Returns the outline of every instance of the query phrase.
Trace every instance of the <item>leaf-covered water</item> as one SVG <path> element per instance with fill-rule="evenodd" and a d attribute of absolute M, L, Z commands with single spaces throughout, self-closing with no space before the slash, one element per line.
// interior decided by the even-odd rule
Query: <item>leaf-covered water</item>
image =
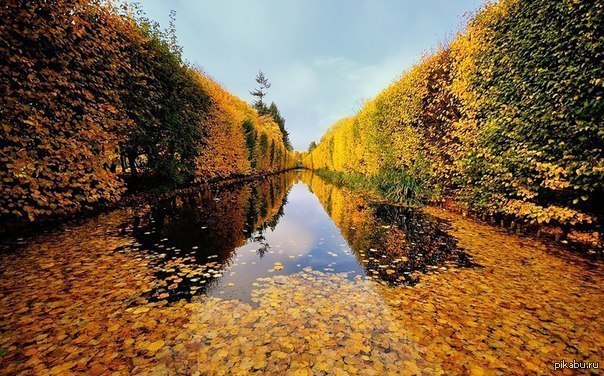
<path fill-rule="evenodd" d="M 150 300 L 168 300 L 187 299 L 202 294 L 249 302 L 257 279 L 280 275 L 287 275 L 311 269 L 329 273 L 345 273 L 348 278 L 365 277 L 392 285 L 415 284 L 421 274 L 455 265 L 468 266 L 470 262 L 466 254 L 457 247 L 454 239 L 445 232 L 443 222 L 409 209 L 381 204 L 358 203 L 355 210 L 364 220 L 338 226 L 330 219 L 332 193 L 316 196 L 312 191 L 312 187 L 303 182 L 301 173 L 290 173 L 256 182 L 201 191 L 160 201 L 149 207 L 141 208 L 122 227 L 122 234 L 135 240 L 129 244 L 118 248 L 117 252 L 129 254 L 141 252 L 151 261 L 151 266 L 158 283 L 148 295 Z M 311 175 L 305 173 L 305 178 L 312 179 Z"/>
<path fill-rule="evenodd" d="M 198 190 L 111 213 L 32 236 L 2 241 L 0 306 L 2 314 L 0 337 L 1 373 L 155 373 L 245 374 L 250 373 L 350 374 L 477 373 L 492 370 L 502 373 L 549 373 L 560 359 L 597 361 L 604 348 L 602 265 L 548 249 L 545 245 L 517 237 L 437 209 L 423 211 L 368 202 L 307 172 L 293 172 L 243 184 Z"/>

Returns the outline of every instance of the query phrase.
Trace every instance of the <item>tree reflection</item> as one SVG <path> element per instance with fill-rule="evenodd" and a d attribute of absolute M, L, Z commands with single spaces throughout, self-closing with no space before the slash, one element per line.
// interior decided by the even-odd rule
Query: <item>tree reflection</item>
<path fill-rule="evenodd" d="M 412 285 L 418 282 L 419 276 L 423 273 L 428 273 L 447 266 L 467 267 L 473 265 L 468 255 L 459 248 L 455 239 L 446 233 L 447 224 L 420 211 L 409 207 L 369 202 L 359 195 L 333 185 L 309 172 L 304 172 L 303 179 L 318 198 L 325 210 L 337 226 L 357 257 L 362 263 L 368 276 L 387 283 Z"/>
<path fill-rule="evenodd" d="M 122 228 L 123 232 L 132 234 L 137 242 L 121 250 L 141 250 L 157 256 L 151 259 L 151 266 L 157 271 L 155 276 L 167 282 L 149 293 L 151 299 L 161 298 L 170 300 L 189 298 L 195 294 L 203 293 L 219 279 L 220 274 L 215 271 L 231 263 L 235 250 L 250 240 L 260 244 L 258 251 L 260 258 L 271 249 L 264 236 L 266 229 L 274 229 L 283 214 L 287 195 L 293 183 L 295 174 L 289 173 L 270 177 L 251 182 L 201 189 L 159 200 L 153 204 L 137 210 L 129 222 Z"/>

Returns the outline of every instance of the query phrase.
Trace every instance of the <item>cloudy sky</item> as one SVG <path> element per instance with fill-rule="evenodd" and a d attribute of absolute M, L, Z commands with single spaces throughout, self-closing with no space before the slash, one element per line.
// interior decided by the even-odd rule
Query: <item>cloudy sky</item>
<path fill-rule="evenodd" d="M 158 21 L 165 28 L 168 24 L 170 10 L 176 10 L 177 35 L 186 59 L 200 68 L 241 98 L 251 102 L 249 91 L 255 87 L 254 77 L 259 70 L 263 70 L 271 82 L 268 101 L 275 101 L 286 120 L 294 147 L 299 150 L 306 149 L 311 141 L 318 140 L 327 128 L 338 119 L 356 113 L 364 99 L 371 98 L 419 59 L 422 53 L 435 47 L 441 42 L 452 39 L 465 22 L 464 13 L 476 10 L 484 1 L 480 0 L 214 0 L 139 0 L 148 18 Z"/>

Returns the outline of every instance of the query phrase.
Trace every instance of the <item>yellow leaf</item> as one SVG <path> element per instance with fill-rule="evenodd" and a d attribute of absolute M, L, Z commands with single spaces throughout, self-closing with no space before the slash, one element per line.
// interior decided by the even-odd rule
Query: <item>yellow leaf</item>
<path fill-rule="evenodd" d="M 141 307 L 137 308 L 137 309 L 133 311 L 133 314 L 138 314 L 145 313 L 149 311 L 149 308 L 147 307 Z"/>
<path fill-rule="evenodd" d="M 150 343 L 152 344 L 147 345 L 146 349 L 150 352 L 154 352 L 153 353 L 157 351 L 165 345 L 165 341 L 161 340 L 157 340 L 157 341 Z"/>

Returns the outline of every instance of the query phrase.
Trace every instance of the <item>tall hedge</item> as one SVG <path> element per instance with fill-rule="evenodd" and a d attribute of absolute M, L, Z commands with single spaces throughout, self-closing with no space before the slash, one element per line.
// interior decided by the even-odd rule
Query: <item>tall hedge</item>
<path fill-rule="evenodd" d="M 595 1 L 539 0 L 502 0 L 479 11 L 471 20 L 466 30 L 451 43 L 425 58 L 361 109 L 354 117 L 337 122 L 323 137 L 317 148 L 306 155 L 305 162 L 310 167 L 376 175 L 385 170 L 402 169 L 416 179 L 430 184 L 432 199 L 450 197 L 482 212 L 507 215 L 531 223 L 555 223 L 561 225 L 590 225 L 602 215 L 604 164 L 602 148 L 604 144 L 603 109 L 604 71 L 604 5 Z"/>
<path fill-rule="evenodd" d="M 0 124 L 0 225 L 11 222 L 66 215 L 120 199 L 125 190 L 124 176 L 151 176 L 161 183 L 182 184 L 236 175 L 270 172 L 286 168 L 293 164 L 293 156 L 282 142 L 283 136 L 277 124 L 260 116 L 247 104 L 221 88 L 209 78 L 184 62 L 172 31 L 162 31 L 157 25 L 142 18 L 133 19 L 131 9 L 113 7 L 110 2 L 91 0 L 6 0 L 0 6 Z M 270 151 L 248 150 L 242 128 L 243 122 L 249 119 L 258 138 L 265 134 Z M 257 163 L 256 169 L 251 168 L 248 155 Z"/>
<path fill-rule="evenodd" d="M 124 48 L 132 38 L 132 30 L 122 26 L 109 9 L 92 5 L 85 1 L 24 1 L 12 0 L 0 5 L 0 89 L 1 138 L 0 159 L 1 188 L 0 199 L 2 217 L 27 216 L 32 220 L 39 216 L 75 211 L 86 205 L 116 199 L 123 191 L 123 184 L 107 166 L 118 153 L 119 137 L 134 124 L 128 117 L 120 98 L 124 75 L 130 71 L 130 65 Z"/>
<path fill-rule="evenodd" d="M 480 14 L 471 25 L 463 43 L 481 43 L 473 59 L 473 72 L 468 79 L 469 87 L 476 99 L 465 103 L 467 116 L 477 124 L 477 142 L 462 159 L 470 182 L 482 189 L 478 191 L 466 189 L 469 200 L 477 205 L 538 221 L 554 220 L 561 223 L 578 223 L 592 221 L 588 214 L 595 209 L 604 188 L 604 100 L 604 4 L 592 1 L 506 1 Z M 453 45 L 459 64 L 463 64 L 464 48 Z M 493 197 L 497 204 L 492 206 Z"/>

